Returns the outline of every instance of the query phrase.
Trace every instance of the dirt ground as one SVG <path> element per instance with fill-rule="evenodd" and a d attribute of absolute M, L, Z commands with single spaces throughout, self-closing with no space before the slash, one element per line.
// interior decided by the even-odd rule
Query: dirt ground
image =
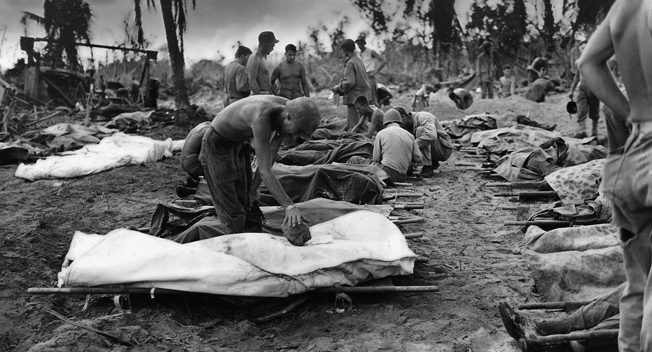
<path fill-rule="evenodd" d="M 501 301 L 518 303 L 538 301 L 530 274 L 520 254 L 522 234 L 518 228 L 503 226 L 504 222 L 516 219 L 515 212 L 500 209 L 501 205 L 514 205 L 513 200 L 493 197 L 494 191 L 483 186 L 490 180 L 455 163 L 472 161 L 455 152 L 436 177 L 415 182 L 409 189 L 424 193 L 425 209 L 412 212 L 426 218 L 425 223 L 400 226 L 404 232 L 425 231 L 425 237 L 408 241 L 411 249 L 426 260 L 416 263 L 413 276 L 394 278 L 396 285 L 439 285 L 440 292 L 428 293 L 351 295 L 354 308 L 339 314 L 332 313 L 335 295 L 312 295 L 294 311 L 269 322 L 255 323 L 254 318 L 279 310 L 296 299 L 240 299 L 199 295 L 164 297 L 131 297 L 131 312 L 124 312 L 114 307 L 112 297 L 92 296 L 84 312 L 85 296 L 26 295 L 27 287 L 53 287 L 74 231 L 103 234 L 118 227 L 147 226 L 158 202 L 176 199 L 174 187 L 184 179 L 177 155 L 159 162 L 138 166 L 129 166 L 77 179 L 28 182 L 14 177 L 16 166 L 0 166 L 0 350 L 33 351 L 395 351 L 516 351 L 516 345 L 503 329 L 496 305 Z M 440 93 L 431 99 L 431 110 L 442 121 L 482 112 L 511 116 L 520 113 L 542 123 L 557 123 L 563 134 L 572 135 L 575 124 L 565 111 L 565 93 L 549 96 L 546 103 L 534 103 L 519 97 L 491 100 L 479 100 L 467 111 L 460 111 Z M 70 319 L 132 341 L 137 346 L 129 347 L 57 319 L 46 310 L 52 310 Z M 187 130 L 167 126 L 144 133 L 155 138 L 184 138 Z M 326 116 L 345 112 L 318 94 L 317 98 Z M 394 105 L 410 106 L 411 97 L 406 95 L 392 101 Z M 214 112 L 220 108 L 215 104 L 206 108 Z"/>

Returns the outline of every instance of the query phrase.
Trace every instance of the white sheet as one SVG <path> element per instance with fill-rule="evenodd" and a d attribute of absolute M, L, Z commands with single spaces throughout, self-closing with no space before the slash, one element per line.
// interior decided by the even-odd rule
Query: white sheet
<path fill-rule="evenodd" d="M 128 135 L 120 132 L 103 139 L 97 145 L 88 145 L 78 150 L 39 160 L 33 164 L 20 164 L 16 171 L 15 176 L 33 181 L 38 179 L 59 178 L 73 178 L 101 172 L 117 167 L 132 164 L 141 164 L 159 160 L 165 157 L 169 157 L 182 143 L 174 142 L 170 139 L 163 141 L 154 140 L 148 137 Z"/>
<path fill-rule="evenodd" d="M 357 211 L 311 227 L 312 240 L 302 247 L 292 246 L 285 238 L 262 233 L 248 233 L 228 235 L 191 243 L 183 244 L 124 229 L 115 230 L 104 236 L 88 235 L 76 232 L 59 277 L 59 286 L 75 286 L 122 285 L 164 288 L 196 292 L 231 295 L 280 297 L 303 292 L 314 288 L 341 285 L 355 285 L 366 280 L 393 275 L 411 274 L 416 256 L 409 248 L 400 230 L 383 215 L 367 211 Z"/>

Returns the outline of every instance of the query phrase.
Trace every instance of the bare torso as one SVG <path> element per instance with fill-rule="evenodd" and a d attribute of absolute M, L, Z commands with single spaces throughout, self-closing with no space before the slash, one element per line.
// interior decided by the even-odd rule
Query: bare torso
<path fill-rule="evenodd" d="M 278 78 L 280 85 L 280 89 L 297 90 L 302 91 L 301 81 L 302 75 L 304 68 L 302 64 L 297 62 L 289 63 L 283 62 L 275 69 L 278 71 L 273 74 L 273 78 Z"/>
<path fill-rule="evenodd" d="M 239 100 L 220 111 L 211 123 L 213 129 L 229 140 L 236 142 L 251 139 L 253 136 L 253 127 L 257 124 L 264 123 L 271 124 L 273 130 L 278 131 L 278 126 L 280 119 L 277 122 L 275 114 L 269 115 L 263 113 L 271 109 L 275 109 L 280 112 L 285 106 L 287 99 L 281 97 L 265 95 L 253 96 Z M 269 121 L 261 121 L 266 118 Z"/>
<path fill-rule="evenodd" d="M 609 24 L 617 60 L 622 74 L 622 79 L 628 94 L 630 110 L 629 120 L 635 122 L 652 121 L 652 66 L 650 62 L 652 55 L 652 2 L 647 0 L 617 0 L 612 11 L 613 15 L 610 19 Z"/>

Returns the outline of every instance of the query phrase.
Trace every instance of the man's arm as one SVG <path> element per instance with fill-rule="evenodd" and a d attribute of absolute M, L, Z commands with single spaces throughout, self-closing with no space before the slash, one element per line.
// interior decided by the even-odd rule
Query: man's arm
<path fill-rule="evenodd" d="M 374 141 L 374 145 L 372 155 L 372 162 L 381 163 L 382 157 L 382 151 L 380 142 L 380 138 L 376 138 Z"/>
<path fill-rule="evenodd" d="M 248 94 L 250 91 L 249 79 L 245 69 L 244 67 L 241 67 L 237 70 L 236 75 L 236 89 L 240 92 Z"/>
<path fill-rule="evenodd" d="M 258 84 L 257 77 L 259 67 L 259 63 L 255 55 L 251 55 L 247 63 L 246 67 L 246 71 L 249 79 L 249 83 L 251 90 L 252 95 L 256 95 L 260 94 L 260 89 Z"/>
<path fill-rule="evenodd" d="M 352 64 L 350 59 L 345 65 L 344 76 L 342 81 L 339 86 L 341 91 L 344 93 L 348 92 L 350 90 L 354 87 L 355 83 L 355 77 L 356 75 L 353 63 Z"/>
<path fill-rule="evenodd" d="M 514 77 L 511 77 L 510 82 L 510 95 L 515 95 L 515 88 L 516 82 Z"/>
<path fill-rule="evenodd" d="M 476 59 L 476 75 L 480 75 L 480 62 L 481 58 L 483 55 L 483 53 L 480 53 Z"/>
<path fill-rule="evenodd" d="M 283 224 L 293 227 L 303 222 L 303 217 L 298 208 L 296 208 L 276 177 L 272 173 L 271 169 L 283 139 L 277 134 L 271 130 L 271 119 L 275 116 L 284 112 L 286 107 L 279 106 L 265 110 L 255 119 L 252 127 L 253 135 L 252 145 L 255 149 L 258 162 L 258 172 L 262 181 L 279 204 L 285 208 L 285 216 Z"/>
<path fill-rule="evenodd" d="M 384 117 L 384 113 L 379 108 L 378 110 L 374 110 L 374 111 L 371 116 L 369 125 L 368 130 L 368 131 L 365 136 L 369 138 L 373 137 L 374 133 L 376 133 L 376 127 L 379 123 L 379 118 L 381 124 Z"/>
<path fill-rule="evenodd" d="M 372 50 L 371 53 L 372 58 L 376 59 L 379 62 L 377 67 L 375 71 L 373 72 L 372 73 L 372 77 L 378 74 L 386 65 L 386 59 L 375 51 L 376 50 Z"/>
<path fill-rule="evenodd" d="M 580 74 L 578 69 L 577 68 L 578 64 L 576 61 L 574 64 L 576 69 L 575 70 L 573 79 L 570 90 L 569 97 L 572 101 L 574 92 L 579 82 L 579 76 Z"/>
<path fill-rule="evenodd" d="M 307 78 L 306 76 L 305 67 L 301 64 L 300 74 L 302 87 L 304 94 L 305 97 L 310 97 L 310 88 L 308 84 Z"/>
<path fill-rule="evenodd" d="M 359 120 L 355 126 L 349 131 L 352 133 L 359 133 L 360 129 L 361 129 L 363 124 L 367 121 L 368 117 L 366 116 L 364 117 L 359 119 Z"/>
<path fill-rule="evenodd" d="M 277 88 L 276 81 L 279 80 L 280 76 L 280 63 L 273 71 L 271 77 L 271 86 L 272 94 L 277 95 L 279 95 L 279 89 Z"/>
<path fill-rule="evenodd" d="M 431 144 L 431 142 L 437 139 L 437 132 L 436 127 L 434 123 L 429 121 L 425 125 L 417 127 L 423 130 L 422 131 L 419 137 L 417 137 L 415 141 L 420 148 L 425 147 Z M 416 117 L 415 122 L 416 124 Z"/>
<path fill-rule="evenodd" d="M 597 98 L 613 110 L 616 118 L 625 120 L 629 114 L 629 104 L 623 93 L 619 90 L 615 81 L 608 67 L 607 62 L 615 52 L 611 35 L 610 22 L 614 9 L 618 6 L 618 1 L 612 8 L 607 16 L 594 32 L 587 44 L 578 62 L 579 70 L 587 85 Z"/>
<path fill-rule="evenodd" d="M 417 141 L 413 141 L 412 156 L 412 163 L 420 163 L 422 160 L 422 155 L 420 151 L 419 147 L 416 142 Z"/>

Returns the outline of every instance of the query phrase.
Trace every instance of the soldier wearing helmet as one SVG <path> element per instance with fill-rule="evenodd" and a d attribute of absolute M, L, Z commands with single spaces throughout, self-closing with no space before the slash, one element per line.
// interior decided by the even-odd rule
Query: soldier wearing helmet
<path fill-rule="evenodd" d="M 384 114 L 383 121 L 384 128 L 377 133 L 374 143 L 372 161 L 378 164 L 389 176 L 392 182 L 401 182 L 405 180 L 412 164 L 421 162 L 421 154 L 418 146 L 412 134 L 401 127 L 402 122 L 400 113 L 395 109 L 390 109 Z"/>

